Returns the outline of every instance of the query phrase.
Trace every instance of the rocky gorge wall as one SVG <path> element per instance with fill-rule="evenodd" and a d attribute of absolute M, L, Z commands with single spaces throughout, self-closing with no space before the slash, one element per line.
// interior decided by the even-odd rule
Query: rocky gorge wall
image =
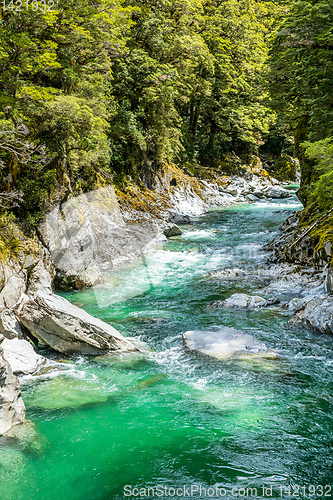
<path fill-rule="evenodd" d="M 314 220 L 304 217 L 304 212 L 296 213 L 289 217 L 280 228 L 281 234 L 270 243 L 265 249 L 272 252 L 271 261 L 276 262 L 288 262 L 305 266 L 312 266 L 319 270 L 330 268 L 333 254 L 333 210 Z"/>
<path fill-rule="evenodd" d="M 4 397 L 0 406 L 0 435 L 24 420 L 24 407 L 20 394 L 19 381 L 14 377 L 28 373 L 36 375 L 52 362 L 35 352 L 32 345 L 41 343 L 60 353 L 69 354 L 75 353 L 92 354 L 136 351 L 140 348 L 124 337 L 111 326 L 97 319 L 54 293 L 54 287 L 67 290 L 99 285 L 103 282 L 105 271 L 144 255 L 156 242 L 181 231 L 178 225 L 190 223 L 192 217 L 204 213 L 208 208 L 258 200 L 289 197 L 290 193 L 281 187 L 278 182 L 263 171 L 255 174 L 249 170 L 244 176 L 220 177 L 213 179 L 199 179 L 186 175 L 174 168 L 163 173 L 157 178 L 154 193 L 140 192 L 119 195 L 111 185 L 74 197 L 55 207 L 46 215 L 33 239 L 22 236 L 22 251 L 18 256 L 3 259 L 0 269 L 1 286 L 0 297 L 0 338 L 2 370 L 2 390 L 6 391 L 7 384 L 11 392 L 7 403 Z"/>
<path fill-rule="evenodd" d="M 295 314 L 288 324 L 289 328 L 304 328 L 316 331 L 320 333 L 333 333 L 333 270 L 332 266 L 333 258 L 333 208 L 322 215 L 315 206 L 309 206 L 302 211 L 291 215 L 280 228 L 281 233 L 264 249 L 270 253 L 269 262 L 276 264 L 286 264 L 292 267 L 302 277 L 314 276 L 322 283 L 313 284 L 308 282 L 307 291 L 302 299 L 295 299 L 290 303 L 290 308 Z"/>

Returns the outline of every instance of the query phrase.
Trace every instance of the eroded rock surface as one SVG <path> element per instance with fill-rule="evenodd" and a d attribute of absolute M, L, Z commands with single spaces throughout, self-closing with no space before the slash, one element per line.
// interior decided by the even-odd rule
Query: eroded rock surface
<path fill-rule="evenodd" d="M 14 276 L 10 276 L 6 282 L 0 293 L 0 310 L 10 309 L 14 307 L 20 299 L 25 290 L 25 282 L 22 278 Z"/>
<path fill-rule="evenodd" d="M 137 349 L 117 331 L 110 325 L 92 316 L 79 307 L 71 304 L 65 299 L 51 293 L 44 293 L 42 294 L 37 294 L 32 297 L 25 296 L 25 298 L 17 309 L 16 313 L 20 323 L 37 339 L 56 350 L 63 353 L 72 353 L 95 354 L 110 351 L 129 351 Z"/>
<path fill-rule="evenodd" d="M 276 275 L 275 277 L 268 286 L 260 290 L 261 293 L 268 294 L 291 294 L 295 295 L 299 294 L 304 295 L 308 295 L 312 290 L 321 288 L 324 289 L 324 285 L 325 277 L 323 273 L 315 271 L 316 270 L 310 268 L 300 269 L 295 266 L 276 266 Z"/>
<path fill-rule="evenodd" d="M 317 331 L 321 333 L 333 334 L 333 298 L 331 294 L 325 298 L 314 298 L 309 301 L 298 310 L 288 323 L 288 328 L 305 328 Z"/>
<path fill-rule="evenodd" d="M 4 357 L 2 349 L 0 345 L 0 435 L 4 434 L 10 430 L 14 425 L 22 424 L 25 420 L 25 407 L 21 396 L 21 392 L 19 380 L 13 373 L 9 364 Z"/>
<path fill-rule="evenodd" d="M 45 220 L 39 229 L 40 235 L 45 245 L 50 251 L 56 271 L 55 284 L 60 288 L 67 290 L 88 287 L 103 281 L 103 271 L 113 268 L 117 264 L 125 262 L 141 255 L 145 248 L 157 237 L 158 227 L 152 222 L 150 223 L 146 221 L 141 224 L 126 224 L 118 206 L 118 201 L 113 187 L 110 185 L 73 198 L 59 206 L 46 215 Z"/>
<path fill-rule="evenodd" d="M 14 374 L 19 375 L 35 374 L 47 361 L 43 356 L 37 354 L 30 343 L 26 340 L 12 339 L 14 340 L 4 339 L 1 343 L 4 357 L 8 363 L 9 363 Z"/>
<path fill-rule="evenodd" d="M 0 333 L 8 339 L 13 339 L 17 338 L 22 339 L 23 335 L 22 329 L 13 311 L 7 309 L 0 312 Z"/>
<path fill-rule="evenodd" d="M 182 230 L 175 224 L 170 223 L 164 228 L 163 233 L 166 237 L 169 237 L 178 236 L 182 234 Z"/>

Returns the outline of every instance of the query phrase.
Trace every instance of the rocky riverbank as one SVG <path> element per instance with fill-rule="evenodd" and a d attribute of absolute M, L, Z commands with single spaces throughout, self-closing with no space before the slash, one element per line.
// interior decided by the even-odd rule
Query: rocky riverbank
<path fill-rule="evenodd" d="M 197 179 L 174 169 L 157 178 L 154 192 L 149 194 L 136 192 L 133 196 L 117 193 L 111 185 L 102 187 L 92 192 L 72 198 L 52 209 L 45 217 L 33 238 L 27 238 L 21 233 L 21 251 L 15 256 L 9 256 L 1 262 L 0 328 L 2 347 L 0 354 L 0 361 L 2 369 L 1 388 L 3 392 L 0 419 L 0 434 L 6 433 L 14 426 L 24 421 L 24 406 L 20 393 L 20 385 L 16 375 L 31 374 L 37 375 L 51 362 L 35 352 L 31 344 L 41 343 L 63 354 L 98 354 L 137 351 L 137 347 L 108 324 L 98 320 L 61 297 L 54 294 L 54 288 L 68 290 L 96 286 L 103 282 L 105 271 L 141 256 L 156 242 L 181 231 L 178 225 L 191 223 L 191 217 L 204 213 L 208 208 L 258 200 L 289 197 L 290 193 L 282 187 L 262 169 L 257 174 L 249 170 L 244 176 L 221 177 L 213 179 Z"/>
<path fill-rule="evenodd" d="M 319 217 L 316 212 L 311 214 L 311 208 L 290 216 L 280 228 L 281 234 L 264 248 L 270 253 L 269 261 L 275 266 L 283 265 L 290 269 L 287 276 L 281 277 L 272 285 L 265 290 L 269 292 L 279 286 L 283 286 L 283 282 L 293 283 L 294 293 L 299 293 L 302 297 L 293 299 L 289 305 L 289 309 L 295 313 L 287 325 L 291 328 L 305 328 L 322 333 L 333 333 L 333 309 L 332 294 L 333 290 L 332 271 L 333 243 L 332 227 L 333 221 L 333 213 L 331 209 Z"/>

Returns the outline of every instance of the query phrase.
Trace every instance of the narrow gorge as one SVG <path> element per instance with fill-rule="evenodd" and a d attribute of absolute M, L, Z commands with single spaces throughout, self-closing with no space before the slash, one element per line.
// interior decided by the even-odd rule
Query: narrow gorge
<path fill-rule="evenodd" d="M 169 187 L 169 200 L 158 201 L 149 214 L 120 204 L 111 186 L 74 199 L 52 210 L 39 227 L 34 257 L 9 266 L 1 294 L 2 356 L 4 365 L 3 394 L 12 391 L 8 401 L 3 398 L 1 458 L 1 482 L 5 498 L 46 498 L 50 489 L 54 498 L 62 491 L 67 497 L 80 498 L 102 490 L 100 497 L 122 498 L 124 484 L 153 484 L 158 470 L 166 470 L 158 479 L 163 485 L 189 483 L 194 474 L 207 488 L 214 473 L 213 464 L 222 451 L 226 458 L 222 476 L 229 489 L 237 476 L 237 485 L 259 487 L 261 481 L 275 488 L 277 480 L 286 487 L 300 476 L 298 469 L 291 469 L 284 453 L 290 431 L 297 434 L 291 453 L 304 461 L 303 438 L 308 440 L 306 416 L 311 411 L 312 425 L 325 426 L 331 417 L 322 392 L 331 369 L 330 338 L 326 336 L 332 316 L 326 268 L 320 269 L 279 258 L 277 242 L 286 237 L 279 227 L 287 229 L 303 208 L 295 195 L 296 184 L 285 189 L 273 178 L 248 172 L 245 177 L 224 177 L 215 183 L 178 177 L 177 187 Z M 62 481 L 72 455 L 80 456 L 80 465 L 69 481 Z M 329 444 L 323 438 L 320 450 L 322 463 L 329 459 Z M 128 455 L 143 453 L 135 468 L 128 470 Z M 110 467 L 125 467 L 116 479 L 109 476 Z M 210 462 L 200 472 L 202 446 Z M 182 475 L 178 480 L 175 458 L 183 461 Z M 165 237 L 172 226 L 180 229 L 178 236 Z M 95 448 L 103 443 L 103 452 L 96 464 Z M 314 470 L 303 465 L 301 481 Z M 257 435 L 265 446 L 258 454 Z M 52 282 L 63 290 L 54 295 Z M 81 466 L 87 471 L 84 480 L 80 474 Z M 83 424 L 87 437 L 80 439 Z M 150 433 L 142 435 L 149 421 Z M 29 340 L 39 345 L 34 350 Z M 318 482 L 323 480 L 318 468 Z M 267 458 L 274 451 L 275 459 Z M 23 400 L 27 411 L 25 421 Z"/>
<path fill-rule="evenodd" d="M 316 500 L 333 496 L 332 453 L 333 354 L 333 108 L 332 91 L 333 3 L 326 0 L 180 0 L 2 0 L 0 7 L 0 500 L 119 500 L 125 498 L 179 498 Z"/>

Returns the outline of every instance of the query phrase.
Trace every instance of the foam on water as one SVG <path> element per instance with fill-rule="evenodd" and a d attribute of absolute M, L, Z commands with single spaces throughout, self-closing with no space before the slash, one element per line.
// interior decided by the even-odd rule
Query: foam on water
<path fill-rule="evenodd" d="M 196 239 L 213 238 L 217 236 L 218 232 L 213 230 L 195 230 L 193 231 L 184 231 L 183 233 L 183 237 L 190 240 L 192 239 Z"/>
<path fill-rule="evenodd" d="M 287 201 L 289 200 L 285 198 L 283 202 L 275 202 L 274 204 L 274 208 L 277 209 L 282 209 L 299 210 L 302 208 L 302 204 L 299 202 L 294 200 L 290 201 Z M 254 207 L 260 209 L 266 209 L 264 208 L 270 209 L 272 208 L 272 204 L 271 202 L 263 201 L 259 201 L 254 203 Z"/>

